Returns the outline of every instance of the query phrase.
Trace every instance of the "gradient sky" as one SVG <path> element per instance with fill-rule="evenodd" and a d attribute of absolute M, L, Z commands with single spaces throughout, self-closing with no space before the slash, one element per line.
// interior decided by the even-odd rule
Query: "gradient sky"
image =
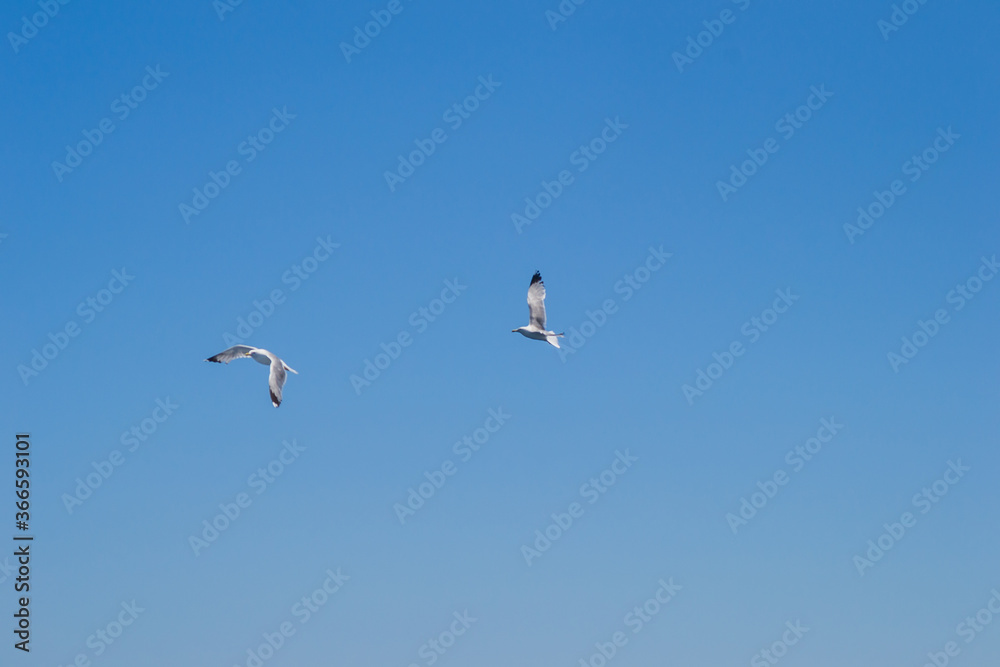
<path fill-rule="evenodd" d="M 996 433 L 1000 281 L 977 282 L 1000 249 L 997 221 L 998 7 L 993 1 L 926 2 L 893 31 L 891 2 L 586 2 L 557 22 L 557 0 L 479 5 L 447 2 L 242 3 L 220 14 L 219 2 L 51 4 L 49 19 L 36 1 L 16 0 L 0 10 L 5 136 L 0 201 L 0 278 L 4 283 L 2 498 L 12 499 L 14 434 L 29 430 L 32 441 L 32 651 L 12 649 L 13 577 L 0 568 L 3 665 L 248 665 L 266 635 L 293 629 L 263 665 L 600 665 L 617 635 L 613 666 L 771 664 L 761 650 L 782 652 L 781 665 L 919 666 L 954 641 L 953 665 L 992 665 L 1000 656 L 1000 619 L 971 634 L 964 624 L 1000 589 Z M 278 410 L 267 401 L 265 369 L 245 360 L 224 367 L 201 361 L 226 347 L 241 318 L 254 324 L 246 342 L 275 351 L 295 369 Z M 535 269 L 547 282 L 549 326 L 567 333 L 562 352 L 509 331 L 526 323 L 525 293 Z M 239 499 L 241 514 L 196 554 L 190 539 Z M 910 527 L 871 568 L 857 562 L 908 511 Z M 444 482 L 402 525 L 395 507 L 429 478 Z M 573 523 L 534 558 L 524 555 L 557 516 L 574 510 Z M 384 346 L 399 354 L 368 386 L 351 385 Z M 348 59 L 344 50 L 373 14 L 390 22 Z M 422 163 L 390 190 L 385 174 L 427 142 Z M 890 365 L 922 323 L 934 334 L 905 365 Z M 110 645 L 99 638 L 133 601 L 143 611 Z M 734 532 L 730 518 L 763 487 L 773 496 Z M 339 570 L 340 588 L 306 616 L 302 603 Z M 861 235 L 845 230 L 865 210 L 893 201 Z M 113 470 L 81 503 L 66 504 L 82 480 Z M 819 434 L 829 441 L 807 462 L 794 452 Z M 753 172 L 733 193 L 719 194 L 734 169 Z M 6 502 L 0 539 L 12 545 L 14 509 Z M 809 629 L 784 655 L 787 623 Z M 495 429 L 476 452 L 460 443 Z M 633 609 L 658 611 L 638 625 Z M 821 420 L 843 425 L 831 439 Z"/>

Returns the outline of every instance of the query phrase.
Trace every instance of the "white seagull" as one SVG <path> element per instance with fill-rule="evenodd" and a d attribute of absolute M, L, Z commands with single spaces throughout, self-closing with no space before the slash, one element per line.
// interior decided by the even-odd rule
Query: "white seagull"
<path fill-rule="evenodd" d="M 563 333 L 556 333 L 546 330 L 546 317 L 544 301 L 546 294 L 544 285 L 540 273 L 535 271 L 528 289 L 527 300 L 529 307 L 529 325 L 511 330 L 534 340 L 544 340 L 559 349 L 558 337 L 563 337 Z"/>
<path fill-rule="evenodd" d="M 270 397 L 275 408 L 279 407 L 282 400 L 282 389 L 287 377 L 286 371 L 298 374 L 295 370 L 290 367 L 282 360 L 268 350 L 242 345 L 236 345 L 205 360 L 211 362 L 227 364 L 234 359 L 249 357 L 261 364 L 270 366 L 269 381 Z"/>

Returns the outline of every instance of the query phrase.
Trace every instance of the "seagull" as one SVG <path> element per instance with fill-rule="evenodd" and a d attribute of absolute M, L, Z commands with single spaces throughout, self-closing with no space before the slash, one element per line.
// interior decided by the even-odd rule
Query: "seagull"
<path fill-rule="evenodd" d="M 282 360 L 268 350 L 242 345 L 236 345 L 205 360 L 211 362 L 227 364 L 234 359 L 249 357 L 261 364 L 270 366 L 269 381 L 270 397 L 275 408 L 279 407 L 282 400 L 282 389 L 287 377 L 286 371 L 298 374 L 295 370 L 290 367 Z"/>
<path fill-rule="evenodd" d="M 511 330 L 534 340 L 544 340 L 559 349 L 558 337 L 563 337 L 563 333 L 556 333 L 546 330 L 546 316 L 544 302 L 546 294 L 544 285 L 540 273 L 535 271 L 528 289 L 527 300 L 529 307 L 529 325 Z"/>

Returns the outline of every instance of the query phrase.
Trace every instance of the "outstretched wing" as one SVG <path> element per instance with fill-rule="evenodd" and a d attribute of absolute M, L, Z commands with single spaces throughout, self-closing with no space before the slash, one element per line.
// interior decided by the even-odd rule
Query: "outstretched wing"
<path fill-rule="evenodd" d="M 541 278 L 540 274 L 537 270 L 532 278 L 527 295 L 527 302 L 529 306 L 529 326 L 535 326 L 542 330 L 545 330 L 546 318 L 544 302 L 545 296 L 545 288 Z"/>
<path fill-rule="evenodd" d="M 283 363 L 275 357 L 270 364 L 269 382 L 270 396 L 274 407 L 279 407 L 282 400 L 282 389 L 287 376 Z"/>
<path fill-rule="evenodd" d="M 236 345 L 205 360 L 207 361 L 228 364 L 231 360 L 239 358 L 246 357 L 247 353 L 255 349 L 253 347 L 242 345 Z"/>

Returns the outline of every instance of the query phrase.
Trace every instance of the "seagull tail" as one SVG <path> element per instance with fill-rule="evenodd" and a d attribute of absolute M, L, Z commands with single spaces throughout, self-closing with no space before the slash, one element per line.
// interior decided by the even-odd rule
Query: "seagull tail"
<path fill-rule="evenodd" d="M 291 372 L 295 374 L 298 374 L 298 372 L 283 362 L 282 362 L 285 370 Z"/>
<path fill-rule="evenodd" d="M 558 342 L 558 338 L 564 334 L 555 334 L 546 336 L 546 341 L 558 349 L 560 346 Z"/>

